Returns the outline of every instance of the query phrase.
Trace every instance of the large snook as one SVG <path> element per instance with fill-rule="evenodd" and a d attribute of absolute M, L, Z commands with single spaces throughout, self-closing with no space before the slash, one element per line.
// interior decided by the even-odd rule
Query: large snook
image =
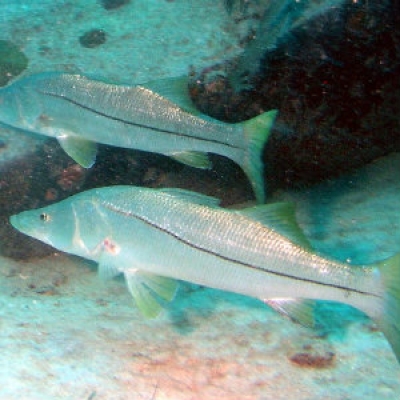
<path fill-rule="evenodd" d="M 11 223 L 15 228 L 56 248 L 98 262 L 101 277 L 111 277 L 123 272 L 129 289 L 141 311 L 147 316 L 154 317 L 161 311 L 160 299 L 171 300 L 175 293 L 177 279 L 259 298 L 281 312 L 292 315 L 296 319 L 308 319 L 312 302 L 304 299 L 323 299 L 347 303 L 363 311 L 377 322 L 391 344 L 398 358 L 400 353 L 400 255 L 379 263 L 367 266 L 354 266 L 321 257 L 312 252 L 305 237 L 295 222 L 293 207 L 285 203 L 270 204 L 236 211 L 219 208 L 217 200 L 197 193 L 175 189 L 152 189 L 127 186 L 115 186 L 89 190 L 42 209 L 32 210 L 11 217 Z"/>
<path fill-rule="evenodd" d="M 96 154 L 96 143 L 159 153 L 170 156 L 186 164 L 200 168 L 210 168 L 207 152 L 225 156 L 240 165 L 251 183 L 258 202 L 263 203 L 265 194 L 263 174 L 262 151 L 270 133 L 276 114 L 275 110 L 260 115 L 246 122 L 234 124 L 224 123 L 200 114 L 191 103 L 188 94 L 187 80 L 183 78 L 176 78 L 155 82 L 151 82 L 143 86 L 127 86 L 110 84 L 90 79 L 84 76 L 53 72 L 37 74 L 17 81 L 0 90 L 0 121 L 11 126 L 56 138 L 67 153 L 82 166 L 89 167 L 93 165 Z"/>

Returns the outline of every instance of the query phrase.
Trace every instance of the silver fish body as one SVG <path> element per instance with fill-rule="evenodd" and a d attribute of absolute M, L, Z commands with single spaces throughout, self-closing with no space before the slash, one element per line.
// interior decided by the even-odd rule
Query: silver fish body
<path fill-rule="evenodd" d="M 400 260 L 399 256 L 371 266 L 357 267 L 324 258 L 312 252 L 300 230 L 293 221 L 289 206 L 283 203 L 260 206 L 239 211 L 220 209 L 215 199 L 195 193 L 176 189 L 151 189 L 123 186 L 90 190 L 43 209 L 27 211 L 11 218 L 11 223 L 22 232 L 45 242 L 60 250 L 99 262 L 99 273 L 106 278 L 123 272 L 129 288 L 140 309 L 148 316 L 156 316 L 161 308 L 156 298 L 172 299 L 175 288 L 172 280 L 178 279 L 259 298 L 276 309 L 289 314 L 305 299 L 323 299 L 347 303 L 365 312 L 379 324 L 398 356 L 400 348 L 400 293 Z"/>
<path fill-rule="evenodd" d="M 206 168 L 210 166 L 206 153 L 211 152 L 227 157 L 240 165 L 249 178 L 259 202 L 264 202 L 263 167 L 261 157 L 263 147 L 268 137 L 277 112 L 272 110 L 246 122 L 235 124 L 228 124 L 201 115 L 190 102 L 186 80 L 181 78 L 149 83 L 145 86 L 127 86 L 110 84 L 88 78 L 84 76 L 60 73 L 41 73 L 17 81 L 7 87 L 0 90 L 0 121 L 15 127 L 56 138 L 67 153 L 84 167 L 89 167 L 93 164 L 96 153 L 96 143 L 159 153 L 173 157 L 182 162 L 195 167 Z"/>

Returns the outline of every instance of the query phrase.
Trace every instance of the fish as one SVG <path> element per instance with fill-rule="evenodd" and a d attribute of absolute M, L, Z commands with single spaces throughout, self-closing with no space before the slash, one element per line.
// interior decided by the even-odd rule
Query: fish
<path fill-rule="evenodd" d="M 257 298 L 281 313 L 307 326 L 313 326 L 315 304 L 318 299 L 344 303 L 359 309 L 375 321 L 386 337 L 400 362 L 400 253 L 375 264 L 356 266 L 330 259 L 316 253 L 296 222 L 294 206 L 290 203 L 272 203 L 241 209 L 228 209 L 220 207 L 218 199 L 188 190 L 173 188 L 154 189 L 134 186 L 111 186 L 88 190 L 43 208 L 24 211 L 9 218 L 14 228 L 57 249 L 98 263 L 98 271 L 101 279 L 110 279 L 120 274 L 124 276 L 129 291 L 142 314 L 150 318 L 155 318 L 175 295 L 179 280 Z"/>
<path fill-rule="evenodd" d="M 58 72 L 45 72 L 22 78 L 5 87 L 0 89 L 0 122 L 10 126 L 57 139 L 64 151 L 83 167 L 89 168 L 94 164 L 97 151 L 97 143 L 113 146 L 163 154 L 192 167 L 207 169 L 212 167 L 207 153 L 214 153 L 229 158 L 242 168 L 250 182 L 259 203 L 265 202 L 265 195 L 262 154 L 264 146 L 269 137 L 277 114 L 277 109 L 265 112 L 247 121 L 234 124 L 225 123 L 202 114 L 192 104 L 188 91 L 187 77 L 179 77 L 150 82 L 144 85 L 131 86 L 111 84 L 89 78 L 83 75 Z"/>
<path fill-rule="evenodd" d="M 286 0 L 272 2 L 265 2 L 263 7 L 261 7 L 258 16 L 259 24 L 254 29 L 254 33 L 251 40 L 248 41 L 243 52 L 236 60 L 231 61 L 229 69 L 225 75 L 234 90 L 238 92 L 245 89 L 249 90 L 253 86 L 256 75 L 260 73 L 261 66 L 265 71 L 270 67 L 267 54 L 270 54 L 285 42 L 292 42 L 299 29 L 305 29 L 304 26 L 319 17 L 341 7 L 344 1 L 342 0 L 300 1 Z M 225 2 L 227 9 L 231 12 L 235 2 L 232 0 Z M 242 0 L 237 7 L 243 11 L 245 2 Z"/>

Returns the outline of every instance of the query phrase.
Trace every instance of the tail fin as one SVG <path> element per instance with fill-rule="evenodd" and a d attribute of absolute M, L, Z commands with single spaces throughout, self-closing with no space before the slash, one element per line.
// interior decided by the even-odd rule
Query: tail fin
<path fill-rule="evenodd" d="M 264 146 L 269 137 L 271 130 L 277 114 L 277 110 L 271 110 L 256 117 L 242 123 L 243 127 L 244 135 L 246 146 L 245 157 L 240 164 L 250 181 L 254 191 L 258 203 L 265 203 L 265 194 L 263 170 L 262 153 Z"/>
<path fill-rule="evenodd" d="M 400 362 L 400 253 L 379 264 L 379 268 L 385 289 L 384 304 L 383 314 L 378 322 L 382 331 L 390 344 L 399 362 Z"/>

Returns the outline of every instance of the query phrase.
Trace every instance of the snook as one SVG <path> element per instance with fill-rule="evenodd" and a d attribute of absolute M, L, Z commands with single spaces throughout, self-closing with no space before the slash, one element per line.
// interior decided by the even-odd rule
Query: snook
<path fill-rule="evenodd" d="M 0 121 L 11 126 L 56 138 L 65 151 L 78 163 L 85 167 L 93 166 L 96 154 L 96 143 L 159 153 L 173 157 L 179 161 L 194 167 L 207 168 L 211 166 L 207 153 L 214 153 L 227 157 L 241 166 L 251 183 L 258 202 L 263 204 L 265 196 L 262 156 L 262 151 L 269 135 L 276 116 L 276 110 L 269 111 L 243 123 L 232 124 L 224 123 L 200 114 L 194 107 L 189 98 L 186 78 L 177 78 L 148 83 L 144 86 L 128 86 L 109 84 L 82 76 L 55 72 L 38 74 L 19 80 L 0 90 Z"/>
<path fill-rule="evenodd" d="M 89 190 L 42 209 L 32 210 L 11 217 L 11 223 L 15 228 L 60 250 L 98 262 L 100 275 L 107 278 L 123 272 L 129 289 L 141 311 L 147 316 L 154 317 L 160 312 L 162 300 L 172 300 L 176 290 L 176 278 L 203 285 L 259 298 L 274 308 L 301 321 L 310 321 L 313 302 L 305 299 L 323 299 L 347 303 L 363 311 L 377 322 L 389 341 L 398 359 L 400 354 L 400 255 L 395 256 L 380 263 L 367 266 L 353 266 L 324 258 L 314 253 L 294 220 L 294 209 L 286 203 L 270 204 L 236 211 L 219 208 L 217 199 L 179 189 L 151 189 L 126 186 L 117 186 Z"/>

